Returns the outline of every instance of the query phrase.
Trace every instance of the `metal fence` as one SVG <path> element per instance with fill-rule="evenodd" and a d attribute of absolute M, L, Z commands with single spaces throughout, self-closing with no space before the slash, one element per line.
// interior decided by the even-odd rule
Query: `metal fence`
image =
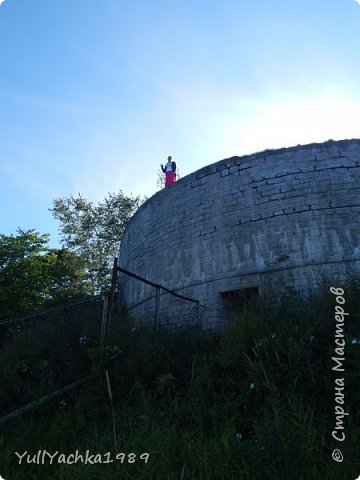
<path fill-rule="evenodd" d="M 100 295 L 33 313 L 24 316 L 0 320 L 0 424 L 12 419 L 23 413 L 84 383 L 90 379 L 93 367 L 101 360 L 101 348 L 104 343 L 106 327 L 108 299 Z"/>
<path fill-rule="evenodd" d="M 160 284 L 151 281 L 119 266 L 117 257 L 114 261 L 113 282 L 117 282 L 117 275 L 119 272 L 137 281 L 141 282 L 148 287 L 148 291 L 144 298 L 140 301 L 127 306 L 128 313 L 134 315 L 134 317 L 140 316 L 144 320 L 153 322 L 154 329 L 161 325 L 165 325 L 169 327 L 176 328 L 187 325 L 201 324 L 204 316 L 204 306 L 197 300 L 178 293 Z"/>
<path fill-rule="evenodd" d="M 115 301 L 118 276 L 119 272 L 141 282 L 154 291 L 144 302 L 151 311 L 151 319 L 155 329 L 161 325 L 173 327 L 200 324 L 203 316 L 203 307 L 198 300 L 182 295 L 167 288 L 126 270 L 118 266 L 118 261 L 115 257 L 114 262 L 111 288 L 108 296 L 96 296 L 16 317 L 0 320 L 0 425 L 79 386 L 90 380 L 103 358 L 106 338 L 111 330 L 112 313 Z M 139 303 L 128 308 L 130 314 L 141 304 Z M 175 320 L 172 313 L 175 309 L 178 313 Z"/>

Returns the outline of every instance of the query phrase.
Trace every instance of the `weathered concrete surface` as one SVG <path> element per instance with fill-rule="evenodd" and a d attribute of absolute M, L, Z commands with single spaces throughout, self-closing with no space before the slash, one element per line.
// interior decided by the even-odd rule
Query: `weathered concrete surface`
<path fill-rule="evenodd" d="M 269 150 L 251 155 L 226 159 L 203 168 L 183 178 L 169 188 L 160 191 L 143 204 L 130 221 L 123 238 L 120 254 L 120 263 L 122 267 L 185 295 L 198 299 L 206 306 L 206 321 L 209 326 L 215 326 L 224 322 L 224 301 L 219 292 L 234 290 L 255 286 L 264 294 L 269 287 L 293 286 L 302 290 L 313 287 L 324 274 L 333 280 L 334 285 L 346 275 L 360 270 L 360 140 L 355 139 L 300 146 L 277 150 Z M 153 317 L 155 290 L 128 277 L 120 275 L 121 296 L 136 317 Z M 184 302 L 167 302 L 169 295 L 161 296 L 162 313 L 174 318 L 181 318 L 180 312 L 184 312 Z"/>

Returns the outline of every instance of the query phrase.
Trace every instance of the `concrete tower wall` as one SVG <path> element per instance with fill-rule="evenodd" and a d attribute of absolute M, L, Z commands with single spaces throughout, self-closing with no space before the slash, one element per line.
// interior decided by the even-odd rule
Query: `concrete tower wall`
<path fill-rule="evenodd" d="M 200 300 L 206 306 L 205 317 L 208 326 L 216 326 L 226 321 L 228 297 L 234 294 L 223 294 L 253 287 L 265 295 L 268 289 L 289 286 L 304 290 L 314 287 L 322 276 L 330 277 L 335 283 L 350 273 L 360 273 L 360 140 L 344 140 L 266 151 L 251 155 L 226 159 L 203 168 L 183 178 L 172 186 L 157 193 L 143 204 L 130 221 L 123 238 L 120 254 L 120 266 L 187 296 Z M 136 317 L 153 316 L 155 289 L 122 274 L 119 281 L 122 298 Z M 162 313 L 174 319 L 180 319 L 190 306 L 181 301 L 170 301 L 167 294 L 161 296 Z"/>

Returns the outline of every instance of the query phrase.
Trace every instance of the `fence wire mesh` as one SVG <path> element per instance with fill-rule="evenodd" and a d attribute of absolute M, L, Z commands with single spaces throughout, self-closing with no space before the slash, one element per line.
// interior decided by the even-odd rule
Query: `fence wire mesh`
<path fill-rule="evenodd" d="M 13 412 L 38 402 L 42 399 L 75 384 L 89 375 L 93 366 L 99 361 L 104 302 L 101 296 L 91 298 L 24 316 L 0 321 L 0 423 Z"/>

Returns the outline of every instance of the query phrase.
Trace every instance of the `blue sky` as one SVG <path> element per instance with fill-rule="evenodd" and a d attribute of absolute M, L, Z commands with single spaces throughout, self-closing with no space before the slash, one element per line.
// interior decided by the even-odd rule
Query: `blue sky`
<path fill-rule="evenodd" d="M 157 191 L 156 181 L 159 165 L 170 153 L 177 162 L 181 176 L 226 157 L 305 143 L 360 137 L 360 5 L 354 0 L 304 1 L 182 0 L 0 0 L 0 233 L 15 233 L 16 228 L 34 228 L 41 233 L 51 233 L 53 246 L 58 242 L 58 224 L 48 211 L 54 198 L 79 194 L 94 202 L 102 201 L 107 194 L 122 189 L 125 194 L 151 195 Z"/>

